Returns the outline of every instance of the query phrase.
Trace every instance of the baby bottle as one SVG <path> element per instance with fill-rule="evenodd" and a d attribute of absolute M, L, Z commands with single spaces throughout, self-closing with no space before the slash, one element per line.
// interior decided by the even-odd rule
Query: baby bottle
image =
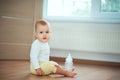
<path fill-rule="evenodd" d="M 65 70 L 70 71 L 72 71 L 73 66 L 73 62 L 70 52 L 66 58 L 65 63 Z"/>

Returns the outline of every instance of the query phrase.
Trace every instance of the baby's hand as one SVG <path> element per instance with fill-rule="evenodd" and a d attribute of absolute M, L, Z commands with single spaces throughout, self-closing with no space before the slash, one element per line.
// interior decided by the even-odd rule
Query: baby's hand
<path fill-rule="evenodd" d="M 38 69 L 36 69 L 37 74 L 41 76 L 42 75 L 42 71 L 39 67 Z"/>

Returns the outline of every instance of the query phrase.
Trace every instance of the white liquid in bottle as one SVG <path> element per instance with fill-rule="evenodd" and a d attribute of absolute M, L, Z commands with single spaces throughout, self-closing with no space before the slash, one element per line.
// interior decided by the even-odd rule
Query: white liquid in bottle
<path fill-rule="evenodd" d="M 65 70 L 70 71 L 72 71 L 73 65 L 73 61 L 70 53 L 69 53 L 66 59 L 65 64 Z"/>

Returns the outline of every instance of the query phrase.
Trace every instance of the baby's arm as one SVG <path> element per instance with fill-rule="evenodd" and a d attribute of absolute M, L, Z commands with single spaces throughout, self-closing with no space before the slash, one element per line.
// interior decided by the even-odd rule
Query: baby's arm
<path fill-rule="evenodd" d="M 39 46 L 35 43 L 33 43 L 31 47 L 30 56 L 30 60 L 32 64 L 38 75 L 42 75 L 42 71 L 40 67 L 38 58 L 39 52 L 39 47 L 38 49 Z"/>

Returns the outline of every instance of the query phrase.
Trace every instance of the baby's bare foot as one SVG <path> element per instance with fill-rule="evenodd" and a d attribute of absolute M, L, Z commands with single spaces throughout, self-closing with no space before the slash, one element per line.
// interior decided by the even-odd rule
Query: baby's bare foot
<path fill-rule="evenodd" d="M 78 73 L 71 72 L 67 72 L 66 77 L 73 77 Z"/>

